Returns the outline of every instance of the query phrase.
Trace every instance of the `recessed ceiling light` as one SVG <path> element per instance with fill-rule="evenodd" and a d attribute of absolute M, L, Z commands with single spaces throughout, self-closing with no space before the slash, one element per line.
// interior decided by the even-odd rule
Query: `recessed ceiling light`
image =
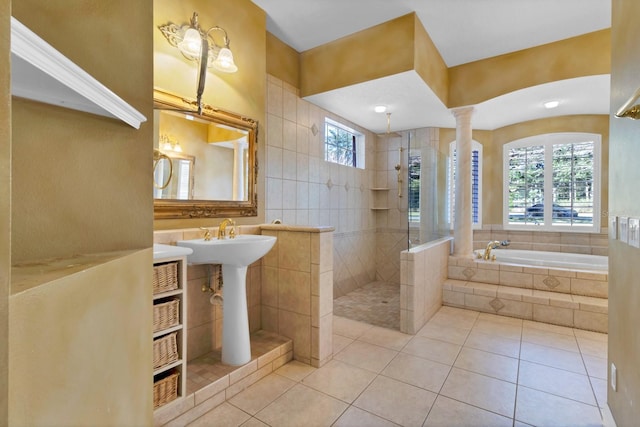
<path fill-rule="evenodd" d="M 543 104 L 546 109 L 552 109 L 558 107 L 559 103 L 559 101 L 548 101 Z"/>
<path fill-rule="evenodd" d="M 387 109 L 387 107 L 383 105 L 378 105 L 374 107 L 374 111 L 377 113 L 384 113 Z"/>

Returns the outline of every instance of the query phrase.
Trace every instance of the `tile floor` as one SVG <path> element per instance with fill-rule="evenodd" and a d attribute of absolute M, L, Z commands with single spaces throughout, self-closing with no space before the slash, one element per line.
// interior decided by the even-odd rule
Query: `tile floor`
<path fill-rule="evenodd" d="M 292 361 L 195 421 L 190 426 L 458 426 L 602 426 L 599 406 L 606 402 L 607 335 L 448 307 L 444 307 L 414 336 L 340 317 L 334 317 L 334 359 L 320 369 Z"/>
<path fill-rule="evenodd" d="M 334 299 L 333 308 L 334 315 L 340 316 L 374 325 L 396 330 L 400 330 L 400 285 L 381 281 L 376 281 L 363 286 L 347 294 Z"/>

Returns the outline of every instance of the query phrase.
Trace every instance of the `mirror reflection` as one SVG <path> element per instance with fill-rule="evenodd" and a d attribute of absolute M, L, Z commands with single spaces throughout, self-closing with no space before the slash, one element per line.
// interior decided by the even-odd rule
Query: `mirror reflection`
<path fill-rule="evenodd" d="M 256 149 L 258 123 L 254 120 L 204 104 L 200 115 L 194 110 L 194 101 L 156 89 L 154 93 L 155 106 L 154 117 L 154 143 L 153 186 L 155 218 L 184 218 L 207 217 L 257 216 L 256 172 Z"/>
<path fill-rule="evenodd" d="M 159 111 L 159 130 L 158 150 L 171 159 L 172 166 L 165 159 L 154 166 L 154 198 L 161 199 L 194 200 L 219 200 L 248 201 L 247 181 L 248 169 L 248 131 L 223 124 L 205 120 L 188 114 L 169 111 Z M 195 167 L 196 159 L 207 167 Z"/>

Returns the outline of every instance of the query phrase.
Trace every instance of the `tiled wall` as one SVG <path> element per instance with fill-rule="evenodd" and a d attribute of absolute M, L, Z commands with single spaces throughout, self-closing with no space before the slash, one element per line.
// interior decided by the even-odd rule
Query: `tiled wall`
<path fill-rule="evenodd" d="M 447 278 L 447 264 L 451 246 L 451 238 L 445 238 L 413 248 L 409 251 L 405 250 L 401 254 L 401 277 L 400 328 L 403 333 L 415 334 L 435 313 L 442 305 L 443 285 Z"/>
<path fill-rule="evenodd" d="M 266 179 L 266 223 L 279 219 L 286 225 L 310 225 L 331 226 L 335 228 L 334 249 L 335 275 L 334 279 L 336 296 L 367 283 L 375 277 L 375 259 L 371 252 L 375 245 L 376 218 L 370 208 L 370 188 L 373 182 L 376 135 L 300 98 L 296 88 L 272 76 L 268 76 L 265 173 Z M 329 117 L 365 134 L 365 170 L 324 162 L 324 117 Z"/>
<path fill-rule="evenodd" d="M 293 358 L 319 368 L 332 358 L 333 278 L 333 237 L 331 227 L 306 227 L 265 225 L 261 234 L 276 236 L 277 240 L 275 246 L 263 259 L 262 314 L 262 328 L 293 340 Z"/>
<path fill-rule="evenodd" d="M 503 230 L 503 225 L 493 225 L 484 225 L 482 229 L 474 231 L 474 249 L 484 249 L 489 241 L 498 240 L 498 241 L 507 240 L 511 241 L 509 248 L 516 249 L 561 252 L 567 252 L 583 254 L 601 255 L 608 256 L 608 230 L 602 227 L 600 233 L 549 232 L 543 231 L 525 231 Z"/>

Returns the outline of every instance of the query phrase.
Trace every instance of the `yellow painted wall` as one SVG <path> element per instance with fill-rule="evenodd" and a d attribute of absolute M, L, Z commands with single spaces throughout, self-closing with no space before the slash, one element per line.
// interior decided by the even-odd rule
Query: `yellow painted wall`
<path fill-rule="evenodd" d="M 0 69 L 0 426 L 8 424 L 8 322 L 8 298 L 10 286 L 10 268 L 11 262 L 10 239 L 10 173 L 11 133 L 10 110 L 10 68 L 3 65 Z M 10 60 L 10 2 L 0 2 L 0 63 L 8 64 Z"/>
<path fill-rule="evenodd" d="M 449 81 L 448 68 L 427 32 L 418 18 L 416 16 L 414 21 L 415 29 L 415 70 L 429 87 L 439 98 L 446 106 L 448 103 Z"/>
<path fill-rule="evenodd" d="M 601 175 L 601 213 L 606 214 L 609 209 L 608 205 L 609 193 L 608 188 L 609 178 L 609 117 L 601 115 L 578 115 L 574 116 L 565 116 L 535 120 L 516 124 L 491 131 L 473 130 L 473 139 L 477 141 L 483 145 L 482 220 L 484 224 L 503 224 L 503 145 L 518 139 L 541 134 L 565 132 L 584 132 L 600 134 L 602 136 L 601 143 L 602 152 Z M 440 129 L 440 151 L 448 153 L 448 144 L 456 138 L 454 129 Z M 600 226 L 606 226 L 606 217 L 602 217 Z"/>
<path fill-rule="evenodd" d="M 67 259 L 73 254 L 127 251 L 135 253 L 49 283 L 36 272 L 30 278 L 39 284 L 26 293 L 19 293 L 15 272 L 12 276 L 12 295 L 9 300 L 9 343 L 0 347 L 10 351 L 8 425 L 150 425 L 152 421 L 151 285 L 152 205 L 152 39 L 148 36 L 152 23 L 152 1 L 54 0 L 22 0 L 12 2 L 12 15 L 148 118 L 139 131 L 117 120 L 19 99 L 11 99 L 11 264 L 15 265 L 51 258 Z M 0 200 L 0 241 L 5 245 L 6 198 Z M 0 9 L 0 42 L 10 29 L 4 2 Z M 6 175 L 8 144 L 0 144 L 0 174 Z M 6 136 L 4 122 L 7 109 L 0 109 L 0 136 Z M 3 266 L 8 259 L 0 248 L 0 262 Z M 0 83 L 7 81 L 3 66 Z M 0 193 L 6 195 L 3 178 Z M 2 98 L 10 93 L 2 90 Z M 0 46 L 0 55 L 7 54 Z"/>
<path fill-rule="evenodd" d="M 13 15 L 24 24 L 147 117 L 148 121 L 137 130 L 117 120 L 19 99 L 12 101 L 12 238 L 12 263 L 37 259 L 68 256 L 73 254 L 149 247 L 152 243 L 152 195 L 150 190 L 152 163 L 152 70 L 151 41 L 147 30 L 151 25 L 151 1 L 143 0 L 133 3 L 129 1 L 71 0 L 60 1 L 23 0 L 13 3 Z M 136 49 L 131 49 L 131 40 L 136 40 Z"/>
<path fill-rule="evenodd" d="M 152 426 L 152 318 L 150 310 L 145 309 L 151 304 L 151 248 L 129 254 L 73 274 L 12 295 L 10 299 L 11 309 L 9 359 L 10 409 L 8 426 Z"/>
<path fill-rule="evenodd" d="M 449 68 L 449 107 L 473 105 L 516 90 L 541 84 L 571 78 L 609 73 L 611 52 L 610 41 L 610 30 L 607 29 L 544 45 Z"/>
<path fill-rule="evenodd" d="M 302 97 L 320 93 L 330 90 L 380 78 L 414 69 L 415 14 L 411 13 L 395 19 L 344 37 L 301 53 L 300 57 L 301 63 L 300 88 Z"/>
<path fill-rule="evenodd" d="M 637 425 L 640 414 L 640 371 L 639 367 L 640 353 L 640 342 L 638 328 L 640 324 L 640 288 L 638 281 L 640 274 L 640 249 L 633 248 L 617 240 L 609 240 L 609 361 L 615 364 L 618 370 L 616 393 L 609 387 L 607 401 L 618 426 L 628 426 Z M 610 124 L 610 210 L 613 215 L 640 217 L 640 200 L 638 196 L 638 184 L 640 180 L 640 121 L 612 118 Z M 635 0 L 612 0 L 612 38 L 611 113 L 615 112 L 640 85 L 640 51 L 636 42 L 640 37 L 640 28 L 632 17 L 640 16 L 640 3 Z"/>
<path fill-rule="evenodd" d="M 203 102 L 219 108 L 246 116 L 258 121 L 258 159 L 259 165 L 264 159 L 266 104 L 266 14 L 250 0 L 236 0 L 232 2 L 223 0 L 153 0 L 153 56 L 154 86 L 192 99 L 196 98 L 197 68 L 196 63 L 185 59 L 178 50 L 169 44 L 157 27 L 170 22 L 178 24 L 188 23 L 194 11 L 198 13 L 201 27 L 207 29 L 216 25 L 225 29 L 231 42 L 230 46 L 238 69 L 237 73 L 227 74 L 218 72 L 210 68 L 207 74 L 206 86 L 203 97 Z M 168 229 L 218 225 L 219 219 L 204 219 L 183 220 L 154 220 L 154 229 Z M 237 223 L 242 224 L 261 223 L 264 217 L 264 201 L 265 189 L 263 168 L 259 168 L 257 184 L 258 198 L 258 217 L 238 218 Z M 221 44 L 222 32 L 214 31 L 212 36 Z"/>
<path fill-rule="evenodd" d="M 280 79 L 296 88 L 300 88 L 300 58 L 298 52 L 286 44 L 270 33 L 267 33 L 266 58 L 266 64 L 267 74 L 271 75 Z"/>

